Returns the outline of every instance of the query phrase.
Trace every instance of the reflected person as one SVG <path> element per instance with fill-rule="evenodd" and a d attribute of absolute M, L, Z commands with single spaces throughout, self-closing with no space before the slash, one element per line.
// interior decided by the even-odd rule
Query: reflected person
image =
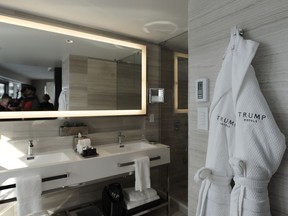
<path fill-rule="evenodd" d="M 11 111 L 8 106 L 9 106 L 9 103 L 12 98 L 6 93 L 4 93 L 1 98 L 0 103 L 0 111 Z"/>
<path fill-rule="evenodd" d="M 20 109 L 23 111 L 36 111 L 40 109 L 40 105 L 39 100 L 36 94 L 36 89 L 35 87 L 31 85 L 26 85 L 28 86 L 24 86 L 21 91 L 22 96 L 22 100 L 20 104 Z"/>
<path fill-rule="evenodd" d="M 47 94 L 44 94 L 42 98 L 43 100 L 44 101 L 40 103 L 40 110 L 44 111 L 53 110 L 55 109 L 53 104 L 49 102 L 50 98 L 51 97 Z"/>

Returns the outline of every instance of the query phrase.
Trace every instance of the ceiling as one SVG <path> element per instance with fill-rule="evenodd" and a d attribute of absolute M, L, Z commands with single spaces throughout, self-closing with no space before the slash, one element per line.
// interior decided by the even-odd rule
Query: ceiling
<path fill-rule="evenodd" d="M 187 34 L 188 12 L 188 0 L 146 0 L 142 1 L 138 0 L 54 0 L 16 0 L 10 1 L 4 0 L 0 0 L 0 11 L 17 11 L 43 17 L 96 29 L 145 41 L 158 44 L 164 44 L 170 48 L 179 51 L 187 51 L 188 41 Z M 32 47 L 26 54 L 33 53 Z"/>

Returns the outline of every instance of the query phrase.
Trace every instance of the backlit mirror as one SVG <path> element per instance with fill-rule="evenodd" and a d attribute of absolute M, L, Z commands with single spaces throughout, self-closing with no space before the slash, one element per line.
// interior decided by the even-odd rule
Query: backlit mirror
<path fill-rule="evenodd" d="M 187 54 L 175 52 L 174 55 L 174 109 L 175 113 L 188 113 L 188 56 Z"/>
<path fill-rule="evenodd" d="M 146 45 L 139 44 L 98 35 L 90 32 L 85 32 L 57 25 L 59 26 L 0 15 L 0 97 L 6 92 L 12 99 L 10 106 L 12 111 L 0 112 L 0 119 L 60 117 L 105 116 L 134 115 L 141 115 L 146 114 Z M 31 85 L 41 103 L 45 94 L 50 96 L 49 102 L 53 104 L 54 110 L 48 112 L 46 108 L 32 109 L 28 113 L 23 107 L 19 108 L 17 104 L 22 104 L 18 100 L 23 94 L 25 89 L 31 89 Z"/>

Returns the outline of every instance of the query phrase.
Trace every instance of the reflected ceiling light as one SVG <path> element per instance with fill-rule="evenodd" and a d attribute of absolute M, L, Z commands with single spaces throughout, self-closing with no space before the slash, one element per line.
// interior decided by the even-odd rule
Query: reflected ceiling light
<path fill-rule="evenodd" d="M 173 34 L 178 30 L 178 26 L 174 23 L 169 21 L 155 21 L 148 23 L 143 26 L 143 31 L 148 34 L 153 33 L 158 33 Z"/>

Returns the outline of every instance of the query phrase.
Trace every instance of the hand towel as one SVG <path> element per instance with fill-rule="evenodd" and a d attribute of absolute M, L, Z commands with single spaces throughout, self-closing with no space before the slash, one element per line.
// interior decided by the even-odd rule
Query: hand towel
<path fill-rule="evenodd" d="M 134 159 L 135 173 L 135 189 L 137 192 L 137 190 L 141 191 L 143 190 L 151 187 L 150 172 L 150 161 L 149 157 L 146 156 L 146 157 L 139 158 L 135 160 Z"/>
<path fill-rule="evenodd" d="M 151 198 L 158 195 L 156 190 L 152 188 L 148 188 L 140 192 L 135 190 L 135 187 L 131 187 L 129 188 L 124 188 L 123 190 L 123 194 L 126 200 L 131 201 L 139 201 Z"/>
<path fill-rule="evenodd" d="M 150 202 L 156 201 L 157 200 L 161 198 L 157 195 L 151 198 L 146 199 L 141 201 L 127 201 L 125 198 L 124 201 L 126 205 L 126 208 L 127 210 L 138 207 L 139 206 L 146 204 Z"/>
<path fill-rule="evenodd" d="M 36 176 L 18 177 L 16 179 L 16 188 L 17 204 L 18 216 L 25 216 L 28 214 L 39 211 L 42 209 L 41 197 L 42 191 L 42 184 L 41 177 L 38 175 L 34 175 Z"/>

